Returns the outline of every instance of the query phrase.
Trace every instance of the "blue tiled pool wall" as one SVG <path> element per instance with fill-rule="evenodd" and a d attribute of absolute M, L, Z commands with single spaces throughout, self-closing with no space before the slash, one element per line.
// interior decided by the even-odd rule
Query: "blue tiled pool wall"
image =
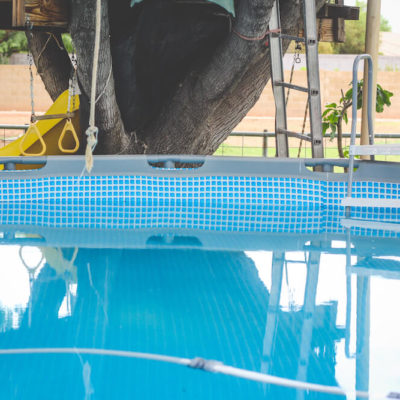
<path fill-rule="evenodd" d="M 56 204 L 72 203 L 79 204 L 133 203 L 143 205 L 234 205 L 280 205 L 313 208 L 339 208 L 341 199 L 346 196 L 347 183 L 343 182 L 281 177 L 227 176 L 162 177 L 156 176 L 94 176 L 92 177 L 47 177 L 31 179 L 0 180 L 1 202 L 48 202 Z M 399 199 L 400 195 L 400 183 L 368 182 L 354 182 L 353 197 L 383 198 Z"/>
<path fill-rule="evenodd" d="M 317 234 L 324 233 L 333 233 L 342 234 L 346 232 L 340 221 L 345 217 L 345 210 L 312 209 L 281 206 L 242 205 L 224 206 L 204 206 L 154 205 L 150 206 L 128 205 L 91 205 L 51 204 L 39 203 L 0 203 L 0 225 L 7 226 L 35 226 L 55 228 L 132 230 L 143 229 L 159 229 L 202 230 L 228 232 L 299 233 Z M 376 221 L 398 223 L 400 220 L 400 210 L 385 210 L 385 212 L 370 212 L 354 209 L 351 217 Z M 353 228 L 352 233 L 357 235 L 387 237 L 399 237 L 400 233 L 388 231 L 374 231 L 363 228 Z"/>
<path fill-rule="evenodd" d="M 32 225 L 50 227 L 111 229 L 137 229 L 158 228 L 203 229 L 219 231 L 309 233 L 344 233 L 340 220 L 345 217 L 345 211 L 339 201 L 346 196 L 347 183 L 295 178 L 261 177 L 206 177 L 96 176 L 92 177 L 47 177 L 34 179 L 0 180 L 0 225 Z M 354 197 L 399 198 L 399 183 L 355 182 L 353 192 Z M 364 219 L 398 223 L 400 219 L 400 209 L 362 209 L 352 208 L 352 217 Z M 363 228 L 353 228 L 353 234 L 378 236 L 397 237 L 398 233 L 370 230 Z"/>

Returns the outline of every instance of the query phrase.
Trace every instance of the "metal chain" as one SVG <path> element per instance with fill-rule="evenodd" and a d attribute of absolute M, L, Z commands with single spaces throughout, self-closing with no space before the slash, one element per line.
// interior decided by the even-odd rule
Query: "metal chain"
<path fill-rule="evenodd" d="M 76 94 L 75 91 L 77 83 L 77 61 L 75 51 L 74 49 L 72 55 L 71 59 L 73 70 L 73 76 L 72 95 L 72 106 L 75 111 L 75 101 L 76 103 L 75 94 Z"/>
<path fill-rule="evenodd" d="M 290 80 L 289 78 L 289 83 L 292 84 L 293 80 L 293 79 L 295 64 L 297 64 L 301 63 L 300 53 L 299 53 L 302 49 L 300 42 L 296 42 L 295 51 L 292 65 L 291 69 Z M 285 104 L 286 102 L 286 107 L 288 104 L 289 98 L 291 90 L 288 88 L 286 99 Z"/>
<path fill-rule="evenodd" d="M 34 88 L 33 65 L 33 56 L 28 46 L 28 53 L 27 53 L 29 69 L 30 77 L 30 89 L 31 111 L 31 123 L 33 123 L 35 119 L 35 113 L 34 92 Z M 33 25 L 31 21 L 30 20 L 29 16 L 26 16 L 25 25 L 27 32 L 27 34 L 32 36 L 32 31 Z"/>
<path fill-rule="evenodd" d="M 31 110 L 31 122 L 33 122 L 35 118 L 35 113 L 34 94 L 34 80 L 32 67 L 33 65 L 33 57 L 31 53 L 29 51 L 28 53 L 28 59 L 30 78 L 30 90 Z"/>
<path fill-rule="evenodd" d="M 77 62 L 74 48 L 71 57 L 71 64 L 72 66 L 71 73 L 69 81 L 68 98 L 68 104 L 67 113 L 71 113 L 71 98 L 72 100 L 72 111 L 76 110 L 75 109 L 76 103 L 76 97 L 77 73 Z"/>

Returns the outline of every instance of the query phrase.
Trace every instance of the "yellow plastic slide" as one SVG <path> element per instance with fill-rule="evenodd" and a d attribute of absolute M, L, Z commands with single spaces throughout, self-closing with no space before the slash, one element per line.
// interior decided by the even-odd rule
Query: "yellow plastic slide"
<path fill-rule="evenodd" d="M 43 142 L 45 145 L 45 155 L 58 155 L 68 153 L 72 153 L 76 151 L 79 144 L 69 128 L 68 119 L 51 119 L 47 120 L 40 120 L 30 126 L 26 133 L 21 137 L 0 149 L 0 157 L 4 156 L 39 155 L 44 149 Z M 68 89 L 59 96 L 46 113 L 45 115 L 66 114 L 68 107 Z M 71 121 L 73 127 L 78 134 L 79 139 L 79 112 L 76 112 L 74 117 Z M 71 111 L 79 111 L 79 96 L 75 95 L 75 107 L 71 98 Z M 61 141 L 61 149 L 60 146 L 60 137 L 63 133 L 65 127 L 64 136 Z"/>

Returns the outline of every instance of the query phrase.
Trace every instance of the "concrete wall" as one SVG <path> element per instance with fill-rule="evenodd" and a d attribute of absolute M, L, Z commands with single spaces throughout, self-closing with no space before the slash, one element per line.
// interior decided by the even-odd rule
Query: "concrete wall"
<path fill-rule="evenodd" d="M 345 92 L 350 88 L 349 84 L 352 80 L 352 72 L 320 71 L 321 91 L 321 98 L 322 106 L 334 102 L 338 102 L 341 95 L 341 88 Z M 394 93 L 392 100 L 392 106 L 388 108 L 381 114 L 377 114 L 377 118 L 400 119 L 400 72 L 392 72 L 380 71 L 378 74 L 378 81 L 382 87 Z M 273 115 L 275 107 L 273 98 L 271 92 L 271 84 L 269 83 L 264 90 L 260 99 L 253 109 L 249 112 L 249 116 L 269 116 Z M 307 95 L 304 93 L 292 91 L 289 96 L 288 111 L 288 116 L 295 117 L 304 117 Z M 306 85 L 307 75 L 307 71 L 295 71 L 293 79 L 293 83 L 299 85 Z M 285 71 L 285 80 L 289 82 L 290 76 L 289 71 Z"/>
<path fill-rule="evenodd" d="M 30 94 L 30 78 L 28 66 L 20 65 L 0 65 L 0 111 L 30 111 L 31 107 Z M 41 112 L 47 110 L 52 103 L 50 97 L 46 91 L 40 77 L 34 68 L 34 91 L 35 111 Z"/>

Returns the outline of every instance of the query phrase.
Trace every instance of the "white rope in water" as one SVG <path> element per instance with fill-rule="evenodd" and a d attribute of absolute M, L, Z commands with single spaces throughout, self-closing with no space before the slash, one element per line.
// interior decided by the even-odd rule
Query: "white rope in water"
<path fill-rule="evenodd" d="M 40 354 L 71 354 L 78 355 L 82 354 L 91 355 L 111 356 L 127 358 L 144 359 L 175 364 L 214 373 L 219 373 L 253 381 L 296 389 L 324 393 L 347 396 L 345 391 L 338 387 L 315 384 L 277 377 L 272 375 L 265 374 L 224 365 L 222 362 L 198 358 L 190 359 L 149 353 L 115 350 L 88 348 L 27 348 L 25 349 L 0 349 L 0 355 L 17 355 Z M 361 391 L 357 391 L 353 394 L 358 398 L 372 399 L 368 392 Z M 381 396 L 375 398 L 387 398 L 387 396 Z"/>
<path fill-rule="evenodd" d="M 97 0 L 96 7 L 96 19 L 95 38 L 94 53 L 92 71 L 92 83 L 91 90 L 90 107 L 89 126 L 86 131 L 87 139 L 87 145 L 85 154 L 86 166 L 86 170 L 90 173 L 93 167 L 93 152 L 97 144 L 98 129 L 95 125 L 95 116 L 96 96 L 97 82 L 98 68 L 99 56 L 100 44 L 101 22 L 101 0 Z"/>

